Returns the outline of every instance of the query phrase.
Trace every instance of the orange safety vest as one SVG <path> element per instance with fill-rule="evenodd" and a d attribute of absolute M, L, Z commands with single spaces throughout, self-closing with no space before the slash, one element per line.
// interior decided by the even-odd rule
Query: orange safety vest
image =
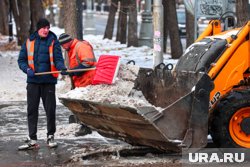
<path fill-rule="evenodd" d="M 30 68 L 34 71 L 35 71 L 34 60 L 34 52 L 35 40 L 31 41 L 28 39 L 27 38 L 26 46 L 28 54 L 28 64 Z M 56 67 L 55 66 L 53 57 L 53 53 L 54 39 L 49 47 L 49 53 L 50 59 L 51 71 L 57 71 Z M 57 78 L 59 75 L 60 74 L 56 73 L 51 75 L 53 75 L 53 77 Z"/>
<path fill-rule="evenodd" d="M 85 41 L 77 41 L 77 42 L 74 49 L 75 55 L 76 60 L 78 64 L 76 65 L 78 66 L 80 64 L 84 65 L 86 67 L 90 67 L 95 65 L 96 64 L 96 60 L 94 55 L 92 51 L 93 49 L 93 48 L 90 44 L 89 42 Z M 78 50 L 81 48 L 79 48 L 81 44 L 82 43 L 90 47 L 92 49 L 85 48 L 84 50 L 86 53 L 84 58 L 81 62 L 79 55 L 78 54 Z"/>
<path fill-rule="evenodd" d="M 69 67 L 72 68 L 73 68 L 79 65 L 80 64 L 82 64 L 86 67 L 92 67 L 96 65 L 96 60 L 94 55 L 92 46 L 86 41 L 80 41 L 76 39 L 74 39 L 69 52 L 68 51 L 69 61 Z M 84 87 L 91 84 L 94 76 L 95 74 L 95 70 L 90 70 L 92 71 L 85 71 L 83 75 L 79 76 L 74 76 L 72 77 L 75 87 Z"/>

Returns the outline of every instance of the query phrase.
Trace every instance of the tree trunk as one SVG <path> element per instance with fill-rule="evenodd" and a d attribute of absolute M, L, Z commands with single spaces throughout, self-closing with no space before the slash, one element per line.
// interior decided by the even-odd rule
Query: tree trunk
<path fill-rule="evenodd" d="M 77 28 L 78 26 L 77 25 L 78 23 L 77 22 L 76 1 L 74 1 L 62 0 L 63 4 L 64 12 L 64 24 L 65 32 L 69 34 L 74 38 L 77 38 L 77 31 L 78 33 Z"/>
<path fill-rule="evenodd" d="M 168 15 L 167 13 L 169 28 L 170 41 L 171 47 L 171 54 L 173 59 L 178 59 L 182 54 L 183 53 L 182 46 L 180 38 L 180 35 L 178 29 L 177 15 L 176 10 L 176 6 L 175 1 L 169 0 L 167 0 L 167 9 Z"/>
<path fill-rule="evenodd" d="M 128 42 L 127 46 L 129 47 L 130 46 L 136 46 L 134 47 L 138 46 L 137 28 L 137 8 L 136 1 L 134 0 L 129 0 L 129 14 L 128 31 Z"/>
<path fill-rule="evenodd" d="M 58 27 L 60 28 L 64 28 L 64 8 L 62 3 L 61 2 L 59 14 L 59 18 Z"/>
<path fill-rule="evenodd" d="M 248 9 L 249 3 L 248 5 L 248 0 L 237 0 L 236 3 L 236 15 L 238 20 L 236 21 L 238 21 L 237 26 L 243 26 L 249 19 L 249 13 Z"/>
<path fill-rule="evenodd" d="M 113 38 L 113 34 L 115 21 L 115 16 L 117 11 L 118 5 L 118 0 L 112 0 L 111 3 L 111 4 L 108 17 L 107 24 L 105 29 L 104 38 L 112 39 Z"/>
<path fill-rule="evenodd" d="M 53 6 L 53 4 L 48 6 L 49 14 L 47 17 L 47 18 L 52 26 L 55 26 L 55 16 Z"/>
<path fill-rule="evenodd" d="M 124 44 L 126 43 L 127 29 L 127 14 L 128 10 L 127 6 L 128 6 L 127 0 L 121 0 L 120 3 L 120 8 L 118 21 L 117 28 L 117 32 L 116 41 L 120 41 L 123 45 Z"/>
<path fill-rule="evenodd" d="M 82 17 L 83 9 L 83 4 L 82 6 L 83 0 L 77 0 L 76 3 L 77 3 L 76 7 L 77 11 L 76 9 L 77 13 L 76 12 L 77 17 L 77 37 L 79 40 L 83 40 L 83 15 Z"/>
<path fill-rule="evenodd" d="M 194 16 L 186 10 L 186 48 L 191 45 L 194 41 Z"/>
<path fill-rule="evenodd" d="M 35 0 L 37 1 L 31 0 L 30 1 L 30 11 L 31 17 L 30 15 L 31 23 L 30 30 L 30 34 L 36 31 L 37 30 L 36 28 L 36 24 L 40 18 L 44 18 L 45 17 L 44 10 L 42 3 L 42 1 L 40 0 Z"/>
<path fill-rule="evenodd" d="M 18 45 L 22 45 L 26 39 L 29 35 L 30 23 L 30 0 L 11 0 L 11 6 L 13 10 L 13 13 L 16 25 L 17 37 L 18 41 Z"/>
<path fill-rule="evenodd" d="M 9 35 L 8 23 L 9 5 L 9 0 L 0 0 L 0 12 L 1 10 L 0 19 L 0 33 L 4 35 Z"/>
<path fill-rule="evenodd" d="M 167 2 L 164 0 L 162 1 L 163 7 L 164 16 L 163 21 L 164 22 L 163 25 L 164 23 L 163 28 L 163 52 L 166 53 L 167 53 L 167 44 L 168 36 L 169 28 L 168 30 L 169 25 L 168 23 L 168 19 L 167 14 L 168 16 L 167 7 Z"/>

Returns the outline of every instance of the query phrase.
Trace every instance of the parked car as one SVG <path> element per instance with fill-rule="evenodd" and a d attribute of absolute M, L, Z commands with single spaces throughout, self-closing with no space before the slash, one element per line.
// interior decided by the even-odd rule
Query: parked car
<path fill-rule="evenodd" d="M 177 17 L 179 32 L 181 36 L 185 36 L 186 34 L 186 16 L 185 9 L 177 9 Z"/>

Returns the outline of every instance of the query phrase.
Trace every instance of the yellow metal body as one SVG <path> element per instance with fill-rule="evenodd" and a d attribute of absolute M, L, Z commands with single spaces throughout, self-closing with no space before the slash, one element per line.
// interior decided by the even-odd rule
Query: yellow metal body
<path fill-rule="evenodd" d="M 220 38 L 223 36 L 228 42 L 226 50 L 216 62 L 216 63 L 212 64 L 208 74 L 214 82 L 214 88 L 210 95 L 210 109 L 212 109 L 218 100 L 231 90 L 236 86 L 240 84 L 244 80 L 245 72 L 249 69 L 250 65 L 249 59 L 250 53 L 249 31 L 250 21 L 246 24 L 240 29 L 236 29 L 228 31 L 222 32 L 218 32 L 221 31 L 220 23 L 217 19 L 213 21 L 211 21 L 207 28 L 201 35 L 197 40 L 198 41 L 206 37 L 210 36 L 211 39 L 216 38 Z M 234 36 L 231 35 L 234 34 Z"/>
<path fill-rule="evenodd" d="M 214 35 L 220 33 L 221 33 L 221 25 L 219 20 L 212 20 L 208 25 L 208 26 L 202 34 L 197 38 L 196 42 L 199 41 L 204 38 L 208 36 Z"/>

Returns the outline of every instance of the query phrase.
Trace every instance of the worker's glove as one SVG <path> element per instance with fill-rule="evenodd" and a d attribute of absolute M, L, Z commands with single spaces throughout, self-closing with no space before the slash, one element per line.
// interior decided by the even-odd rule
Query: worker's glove
<path fill-rule="evenodd" d="M 30 68 L 28 68 L 27 71 L 27 76 L 30 77 L 34 77 L 35 75 L 34 71 Z"/>
<path fill-rule="evenodd" d="M 85 72 L 71 72 L 70 71 L 69 76 L 80 76 Z"/>
<path fill-rule="evenodd" d="M 80 72 L 74 72 L 68 74 L 71 76 L 80 76 L 85 73 L 84 72 L 84 71 Z M 73 68 L 72 69 L 72 70 L 79 69 L 84 69 L 89 68 L 81 64 L 79 64 L 79 65 Z"/>
<path fill-rule="evenodd" d="M 69 73 L 68 74 L 67 69 L 62 69 L 61 71 L 61 75 L 68 75 Z"/>

